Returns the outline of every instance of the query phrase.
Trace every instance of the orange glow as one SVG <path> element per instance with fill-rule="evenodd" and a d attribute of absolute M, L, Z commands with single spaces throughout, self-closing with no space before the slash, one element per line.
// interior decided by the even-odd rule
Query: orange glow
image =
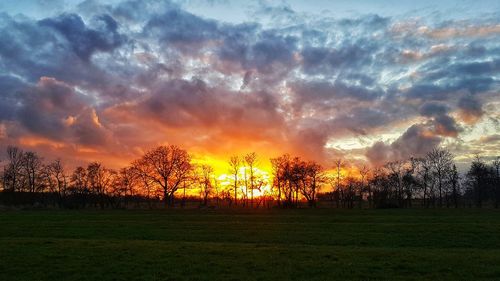
<path fill-rule="evenodd" d="M 62 148 L 66 146 L 64 143 L 53 141 L 46 138 L 31 136 L 33 137 L 22 137 L 19 139 L 19 143 L 24 146 L 29 147 L 45 146 L 49 146 L 53 148 L 58 148 L 56 149 Z"/>
<path fill-rule="evenodd" d="M 234 197 L 234 175 L 230 173 L 229 168 L 228 159 L 214 157 L 205 155 L 201 156 L 194 155 L 193 162 L 196 165 L 201 165 L 205 164 L 209 165 L 214 169 L 213 180 L 213 185 L 217 184 L 218 191 L 231 191 L 231 196 Z M 271 191 L 272 175 L 270 164 L 268 160 L 261 157 L 258 162 L 258 167 L 254 167 L 254 172 L 256 180 L 255 185 L 259 187 L 253 190 L 254 197 L 259 197 L 265 195 L 269 195 Z M 240 200 L 245 195 L 245 172 L 247 179 L 247 185 L 250 186 L 249 179 L 249 168 L 243 164 L 241 165 L 238 175 L 238 196 Z M 186 191 L 186 195 L 195 196 L 199 195 L 199 189 L 195 186 Z M 250 190 L 248 190 L 248 196 L 250 196 Z"/>

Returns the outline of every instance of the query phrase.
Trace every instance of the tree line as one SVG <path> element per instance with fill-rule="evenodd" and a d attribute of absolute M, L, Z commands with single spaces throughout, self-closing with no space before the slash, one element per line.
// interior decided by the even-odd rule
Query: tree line
<path fill-rule="evenodd" d="M 436 148 L 422 157 L 389 162 L 381 166 L 371 168 L 367 166 L 352 167 L 344 160 L 337 158 L 330 167 L 325 167 L 314 161 L 308 161 L 285 154 L 271 159 L 271 175 L 265 176 L 258 170 L 259 160 L 257 154 L 253 152 L 242 156 L 231 156 L 228 161 L 228 173 L 224 182 L 215 176 L 213 167 L 207 164 L 194 164 L 191 155 L 179 146 L 158 146 L 147 152 L 128 166 L 118 170 L 110 169 L 96 161 L 68 172 L 59 159 L 47 163 L 38 153 L 9 146 L 3 164 L 0 199 L 0 204 L 16 205 L 37 204 L 73 208 L 109 208 L 173 206 L 184 206 L 188 203 L 195 206 L 260 207 L 274 207 L 291 208 L 303 206 L 314 207 L 358 208 L 469 207 L 500 206 L 500 157 L 488 164 L 478 156 L 474 158 L 468 171 L 462 175 L 458 172 L 451 153 L 447 149 Z"/>

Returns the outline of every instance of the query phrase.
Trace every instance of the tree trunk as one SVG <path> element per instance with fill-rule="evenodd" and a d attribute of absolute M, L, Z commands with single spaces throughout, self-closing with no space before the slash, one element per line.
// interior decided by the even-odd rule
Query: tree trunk
<path fill-rule="evenodd" d="M 164 207 L 167 208 L 169 207 L 169 195 L 166 188 L 164 188 Z"/>

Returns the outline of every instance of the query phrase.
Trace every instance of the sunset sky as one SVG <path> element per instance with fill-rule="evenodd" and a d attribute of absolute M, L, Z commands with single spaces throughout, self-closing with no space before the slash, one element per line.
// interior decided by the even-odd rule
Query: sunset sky
<path fill-rule="evenodd" d="M 500 1 L 217 1 L 80 1 L 18 0 L 0 2 L 0 161 L 4 158 L 5 146 L 15 145 L 38 152 L 47 159 L 59 157 L 72 165 L 98 160 L 113 168 L 126 165 L 146 150 L 162 144 L 176 144 L 190 151 L 195 158 L 208 161 L 222 167 L 230 155 L 256 151 L 265 167 L 269 158 L 286 152 L 329 165 L 338 157 L 376 165 L 389 160 L 422 155 L 438 145 L 450 149 L 459 164 L 468 162 L 475 152 L 488 159 L 500 153 Z"/>

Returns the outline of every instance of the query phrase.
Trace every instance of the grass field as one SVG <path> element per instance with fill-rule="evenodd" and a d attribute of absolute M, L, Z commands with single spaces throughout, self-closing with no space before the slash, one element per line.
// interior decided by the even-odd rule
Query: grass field
<path fill-rule="evenodd" d="M 423 280 L 500 280 L 500 211 L 490 210 L 282 210 L 260 211 L 216 210 L 110 211 L 0 211 L 0 280 L 243 280 Z"/>

